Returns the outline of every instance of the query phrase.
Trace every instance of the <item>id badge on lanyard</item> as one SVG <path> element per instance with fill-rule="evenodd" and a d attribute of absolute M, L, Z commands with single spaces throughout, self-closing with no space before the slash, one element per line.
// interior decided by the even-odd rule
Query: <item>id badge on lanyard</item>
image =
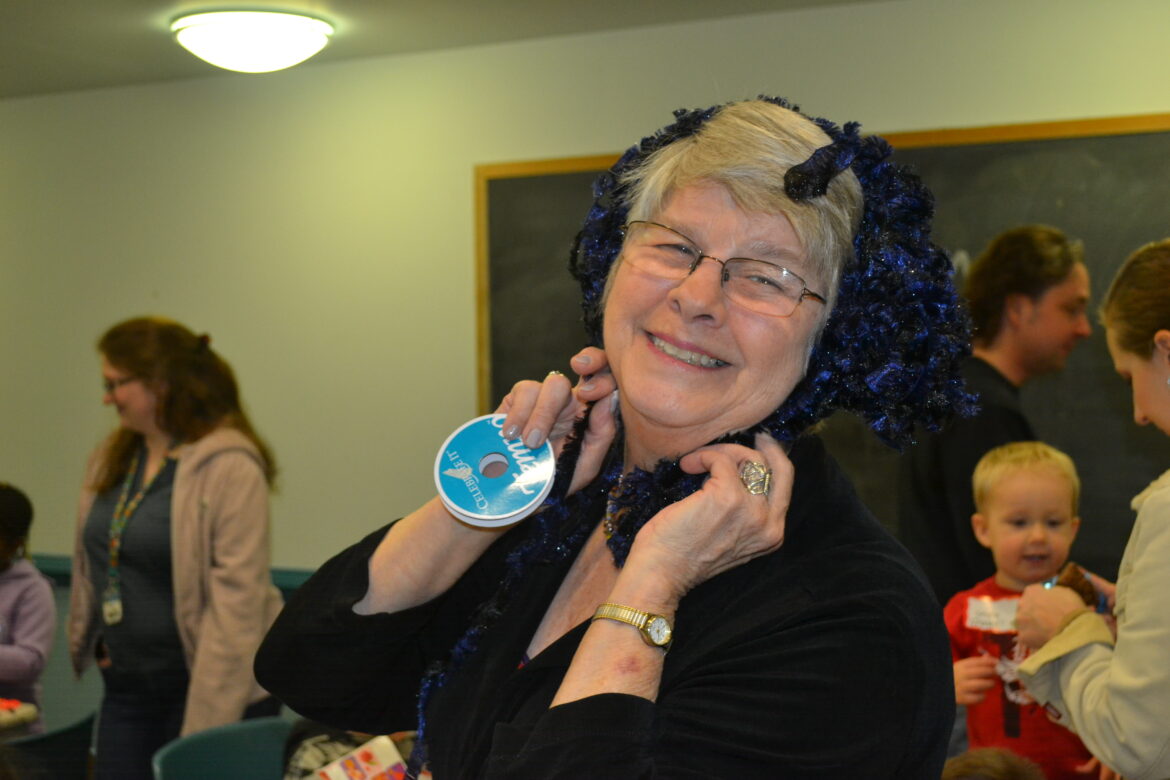
<path fill-rule="evenodd" d="M 129 499 L 129 491 L 137 474 L 141 453 L 135 455 L 130 465 L 117 503 L 114 510 L 109 531 L 109 563 L 107 581 L 102 598 L 102 617 L 105 625 L 115 625 L 121 622 L 124 615 L 120 584 L 120 555 L 123 534 L 130 519 L 157 477 L 166 467 L 166 460 L 133 497 Z"/>

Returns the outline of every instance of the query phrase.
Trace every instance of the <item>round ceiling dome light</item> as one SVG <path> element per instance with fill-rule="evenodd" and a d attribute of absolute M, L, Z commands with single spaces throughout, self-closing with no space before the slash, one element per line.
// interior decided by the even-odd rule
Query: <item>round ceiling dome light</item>
<path fill-rule="evenodd" d="M 321 19 L 297 13 L 269 11 L 210 11 L 181 16 L 172 23 L 171 28 L 179 44 L 196 56 L 220 68 L 247 73 L 271 72 L 293 66 L 316 54 L 326 45 L 334 30 L 331 24 Z"/>

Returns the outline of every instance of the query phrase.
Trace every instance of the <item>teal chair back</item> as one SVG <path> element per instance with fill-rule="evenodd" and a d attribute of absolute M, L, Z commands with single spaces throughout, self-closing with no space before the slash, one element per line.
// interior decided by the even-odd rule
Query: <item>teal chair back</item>
<path fill-rule="evenodd" d="M 283 718 L 274 716 L 246 720 L 209 729 L 182 737 L 162 747 L 153 756 L 154 780 L 281 780 L 283 776 L 283 761 L 285 742 L 291 730 L 291 723 Z"/>
<path fill-rule="evenodd" d="M 6 742 L 6 747 L 14 753 L 25 774 L 20 776 L 48 780 L 85 780 L 89 776 L 90 752 L 96 713 L 91 713 L 74 723 L 39 734 L 19 737 Z"/>

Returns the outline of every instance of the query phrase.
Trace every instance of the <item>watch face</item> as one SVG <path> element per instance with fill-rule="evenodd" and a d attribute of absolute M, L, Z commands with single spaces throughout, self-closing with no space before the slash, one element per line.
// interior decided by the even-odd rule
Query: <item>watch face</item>
<path fill-rule="evenodd" d="M 657 616 L 650 619 L 646 626 L 646 630 L 649 636 L 656 646 L 663 646 L 669 643 L 671 638 L 671 629 L 667 620 Z"/>

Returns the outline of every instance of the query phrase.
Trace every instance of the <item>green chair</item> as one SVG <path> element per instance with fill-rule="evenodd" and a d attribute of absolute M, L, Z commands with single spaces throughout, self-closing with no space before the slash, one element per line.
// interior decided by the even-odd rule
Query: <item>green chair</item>
<path fill-rule="evenodd" d="M 96 713 L 90 713 L 77 722 L 39 734 L 18 737 L 7 742 L 6 747 L 17 754 L 20 763 L 28 777 L 49 780 L 85 780 L 89 775 L 92 739 Z"/>
<path fill-rule="evenodd" d="M 291 730 L 291 723 L 280 716 L 273 716 L 246 720 L 197 732 L 173 741 L 157 751 L 152 760 L 155 780 L 281 780 L 283 776 L 284 750 L 286 740 Z"/>

